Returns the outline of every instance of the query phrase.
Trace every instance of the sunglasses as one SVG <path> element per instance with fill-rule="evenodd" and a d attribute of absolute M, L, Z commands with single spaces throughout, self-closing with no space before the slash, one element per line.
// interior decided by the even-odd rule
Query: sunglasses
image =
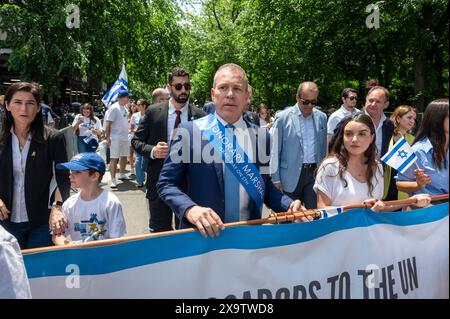
<path fill-rule="evenodd" d="M 172 86 L 178 91 L 180 91 L 184 85 L 185 90 L 188 91 L 192 88 L 190 87 L 192 87 L 190 83 L 186 83 L 182 84 L 183 83 L 178 83 Z"/>
<path fill-rule="evenodd" d="M 352 96 L 347 98 L 352 101 L 354 100 L 357 100 L 358 98 L 356 96 Z"/>
<path fill-rule="evenodd" d="M 303 105 L 305 105 L 305 106 L 310 104 L 314 106 L 316 105 L 317 101 L 318 100 L 308 100 L 301 98 L 299 99 L 301 100 Z"/>

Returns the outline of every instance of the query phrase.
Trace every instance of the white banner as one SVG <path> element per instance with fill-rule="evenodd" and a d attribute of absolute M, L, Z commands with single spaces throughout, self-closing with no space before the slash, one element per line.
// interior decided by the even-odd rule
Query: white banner
<path fill-rule="evenodd" d="M 448 203 L 424 209 L 399 213 L 378 213 L 362 209 L 353 210 L 327 219 L 306 223 L 276 225 L 233 227 L 224 230 L 218 238 L 202 238 L 198 232 L 170 235 L 93 248 L 68 249 L 24 255 L 33 298 L 250 298 L 254 299 L 355 298 L 449 298 L 449 236 Z"/>

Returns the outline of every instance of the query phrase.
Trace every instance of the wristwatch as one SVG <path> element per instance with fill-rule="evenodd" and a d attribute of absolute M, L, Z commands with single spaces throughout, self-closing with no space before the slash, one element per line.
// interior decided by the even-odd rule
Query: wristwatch
<path fill-rule="evenodd" d="M 58 208 L 62 207 L 63 203 L 62 201 L 55 201 L 52 205 L 52 207 L 58 207 Z"/>

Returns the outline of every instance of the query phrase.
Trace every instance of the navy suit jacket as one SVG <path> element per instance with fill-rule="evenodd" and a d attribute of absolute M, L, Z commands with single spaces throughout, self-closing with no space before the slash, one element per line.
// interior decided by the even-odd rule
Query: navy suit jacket
<path fill-rule="evenodd" d="M 167 157 L 162 168 L 157 186 L 159 196 L 178 216 L 180 220 L 180 228 L 193 227 L 185 217 L 185 213 L 188 208 L 196 205 L 211 208 L 224 220 L 225 210 L 223 168 L 223 163 L 219 162 L 206 163 L 202 160 L 198 163 L 193 163 L 193 142 L 194 122 L 181 123 L 180 127 L 185 129 L 186 134 L 181 135 L 179 139 L 171 143 L 170 154 L 177 151 L 177 144 L 182 142 L 183 150 L 188 150 L 190 163 L 180 162 L 173 162 L 171 156 Z M 272 182 L 269 174 L 262 174 L 265 185 L 264 203 L 270 208 L 277 212 L 284 212 L 288 210 L 289 206 L 292 202 L 291 198 L 285 195 L 274 186 Z M 251 208 L 250 219 L 256 219 L 261 218 L 260 212 L 251 199 L 252 206 Z M 187 187 L 186 194 L 182 191 L 185 179 L 187 179 Z M 245 120 L 248 128 L 258 128 L 252 124 Z M 208 142 L 202 139 L 201 144 L 202 151 Z M 267 151 L 269 148 L 270 142 L 268 132 L 266 132 L 267 136 Z M 257 161 L 256 165 L 259 169 L 263 165 Z"/>

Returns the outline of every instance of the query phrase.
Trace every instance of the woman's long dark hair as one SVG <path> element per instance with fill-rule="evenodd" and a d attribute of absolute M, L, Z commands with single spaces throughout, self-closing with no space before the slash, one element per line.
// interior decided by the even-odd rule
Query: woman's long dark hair
<path fill-rule="evenodd" d="M 97 120 L 95 119 L 94 110 L 93 106 L 89 103 L 84 103 L 80 108 L 80 113 L 83 117 L 83 111 L 84 109 L 88 109 L 90 110 L 90 114 L 89 116 L 90 120 L 94 123 L 96 123 Z"/>
<path fill-rule="evenodd" d="M 449 116 L 449 98 L 438 99 L 431 102 L 426 108 L 423 117 L 422 122 L 415 139 L 413 145 L 424 138 L 428 138 L 433 146 L 433 160 L 436 166 L 440 169 L 443 167 L 447 169 L 446 156 L 447 149 L 445 149 L 446 139 L 443 125 L 445 118 Z"/>
<path fill-rule="evenodd" d="M 8 140 L 11 128 L 13 126 L 14 122 L 11 112 L 6 109 L 6 103 L 10 104 L 14 95 L 18 92 L 28 92 L 32 94 L 39 108 L 40 105 L 41 97 L 41 93 L 39 84 L 35 83 L 23 82 L 18 82 L 11 85 L 7 90 L 5 96 L 5 111 L 6 115 L 2 127 L 2 132 L 0 132 L 0 144 L 5 145 Z M 48 136 L 47 132 L 44 128 L 42 108 L 41 106 L 40 109 L 37 113 L 35 118 L 32 122 L 30 126 L 30 132 L 32 135 L 33 140 L 39 143 L 43 143 L 47 140 Z"/>
<path fill-rule="evenodd" d="M 376 172 L 379 168 L 377 159 L 376 143 L 375 134 L 376 134 L 374 125 L 370 117 L 365 114 L 356 114 L 344 120 L 336 139 L 332 147 L 329 157 L 336 157 L 339 163 L 339 170 L 338 174 L 340 178 L 344 183 L 344 187 L 349 186 L 342 174 L 348 169 L 349 154 L 344 144 L 344 130 L 348 123 L 353 122 L 361 123 L 367 126 L 374 137 L 372 142 L 364 153 L 364 157 L 368 160 L 364 163 L 368 165 L 366 173 L 366 179 L 369 190 L 369 195 L 372 196 L 374 186 L 372 182 Z"/>

